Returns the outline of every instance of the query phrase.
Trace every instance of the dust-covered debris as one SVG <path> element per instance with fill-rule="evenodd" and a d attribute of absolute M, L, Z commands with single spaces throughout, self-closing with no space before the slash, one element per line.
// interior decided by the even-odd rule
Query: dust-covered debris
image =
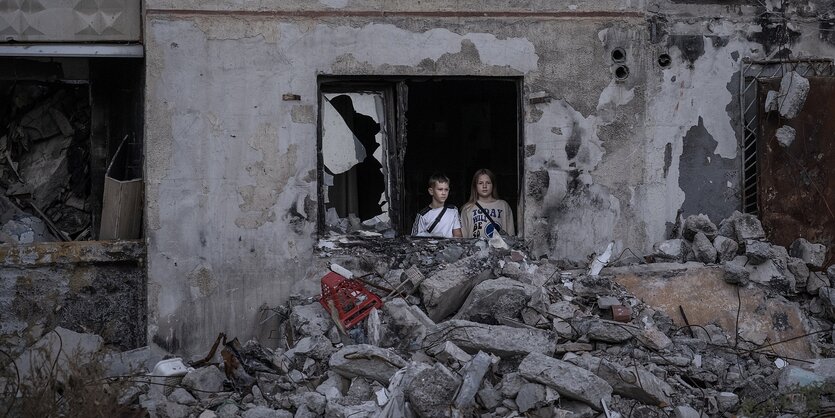
<path fill-rule="evenodd" d="M 489 247 L 484 241 L 426 240 L 386 242 L 350 237 L 322 248 L 322 256 L 342 266 L 384 301 L 383 307 L 343 333 L 316 298 L 292 297 L 287 304 L 273 309 L 279 318 L 278 347 L 269 348 L 256 341 L 224 341 L 220 355 L 213 353 L 184 376 L 159 382 L 168 390 L 152 390 L 148 370 L 132 376 L 121 392 L 125 407 L 144 408 L 156 416 L 432 417 L 589 416 L 777 416 L 770 402 L 792 401 L 794 414 L 812 414 L 834 405 L 835 366 L 827 358 L 835 353 L 832 331 L 835 318 L 835 290 L 829 277 L 814 260 L 821 248 L 799 240 L 790 251 L 767 242 L 757 218 L 736 212 L 717 227 L 704 215 L 688 218 L 681 237 L 656 246 L 654 254 L 630 258 L 632 265 L 604 268 L 594 277 L 585 268 L 562 270 L 557 262 L 529 259 L 518 242 L 512 250 Z M 703 287 L 689 287 L 689 299 L 719 302 L 732 314 L 749 309 L 769 313 L 767 325 L 755 321 L 745 311 L 733 321 L 702 321 L 702 312 L 650 304 L 646 300 L 665 301 L 631 293 L 618 279 L 621 275 L 673 287 L 687 271 L 701 277 Z M 798 342 L 809 348 L 787 356 L 780 346 Z M 802 396 L 814 393 L 815 402 L 802 402 Z M 647 260 L 675 262 L 647 264 Z M 773 335 L 791 335 L 781 341 Z"/>

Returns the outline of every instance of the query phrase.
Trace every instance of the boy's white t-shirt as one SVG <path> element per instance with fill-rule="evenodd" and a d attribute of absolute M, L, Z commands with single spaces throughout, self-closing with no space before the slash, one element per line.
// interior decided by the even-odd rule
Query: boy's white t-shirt
<path fill-rule="evenodd" d="M 452 205 L 446 205 L 446 210 L 442 217 L 433 229 L 431 233 L 427 231 L 442 211 L 444 207 L 438 208 L 434 208 L 426 207 L 417 214 L 415 222 L 412 231 L 412 236 L 429 237 L 442 237 L 451 238 L 453 229 L 460 229 L 461 225 L 458 212 L 456 207 Z"/>

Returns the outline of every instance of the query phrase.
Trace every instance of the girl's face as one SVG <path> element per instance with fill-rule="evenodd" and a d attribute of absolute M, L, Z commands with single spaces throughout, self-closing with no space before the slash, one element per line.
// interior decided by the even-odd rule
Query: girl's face
<path fill-rule="evenodd" d="M 492 197 L 493 187 L 492 181 L 491 181 L 489 176 L 485 174 L 481 174 L 477 180 L 476 189 L 479 199 L 488 199 Z"/>

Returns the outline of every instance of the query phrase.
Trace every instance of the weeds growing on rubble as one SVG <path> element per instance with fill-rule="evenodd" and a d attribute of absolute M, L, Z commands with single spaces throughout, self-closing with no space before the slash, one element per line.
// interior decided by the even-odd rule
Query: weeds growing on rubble
<path fill-rule="evenodd" d="M 831 408 L 823 409 L 822 400 L 835 395 L 835 384 L 828 383 L 821 385 L 810 385 L 803 387 L 794 387 L 787 393 L 771 397 L 761 402 L 757 402 L 751 399 L 742 399 L 738 415 L 750 417 L 772 417 L 787 413 L 794 413 L 799 412 L 801 417 L 809 417 L 830 416 L 833 412 Z"/>
<path fill-rule="evenodd" d="M 54 417 L 109 417 L 130 416 L 125 408 L 119 405 L 119 396 L 127 387 L 128 383 L 118 382 L 102 384 L 106 376 L 100 353 L 93 358 L 81 356 L 77 353 L 68 353 L 59 345 L 57 354 L 48 348 L 32 349 L 28 370 L 18 370 L 14 362 L 8 363 L 0 372 L 0 418 L 13 417 L 33 418 Z M 4 361 L 12 358 L 5 352 Z"/>

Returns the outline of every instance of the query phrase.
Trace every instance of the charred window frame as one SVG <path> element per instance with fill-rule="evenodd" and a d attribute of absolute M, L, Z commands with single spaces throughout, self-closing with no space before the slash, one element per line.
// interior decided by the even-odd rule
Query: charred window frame
<path fill-rule="evenodd" d="M 468 197 L 472 173 L 480 167 L 503 170 L 503 187 L 499 189 L 501 197 L 509 202 L 513 209 L 517 235 L 522 236 L 523 206 L 524 202 L 523 165 L 524 158 L 523 77 L 484 77 L 462 76 L 428 77 L 319 76 L 317 139 L 318 197 L 318 234 L 353 232 L 357 230 L 374 231 L 386 237 L 409 234 L 415 211 L 415 196 L 426 198 L 423 194 L 426 173 L 415 173 L 413 161 L 410 170 L 407 155 L 407 124 L 411 123 L 412 136 L 409 141 L 415 141 L 415 133 L 425 121 L 407 118 L 410 104 L 419 91 L 426 91 L 423 87 L 434 83 L 445 86 L 462 87 L 484 86 L 482 94 L 492 103 L 500 103 L 505 126 L 500 134 L 490 132 L 494 146 L 498 136 L 508 139 L 501 150 L 490 150 L 495 155 L 501 154 L 501 161 L 473 158 L 465 165 L 457 166 L 457 161 L 448 164 L 458 169 L 458 175 L 450 176 L 454 183 L 453 192 L 458 200 L 450 202 L 460 206 L 465 202 L 459 199 Z M 345 167 L 334 170 L 327 164 L 328 154 L 333 155 L 333 150 L 327 151 L 328 122 L 333 120 L 334 109 L 330 102 L 337 95 L 376 95 L 384 106 L 376 115 L 360 112 L 360 117 L 371 116 L 380 126 L 380 145 L 384 152 L 377 156 L 383 171 L 385 191 L 382 198 L 387 204 L 388 225 L 372 221 L 359 226 L 356 220 L 350 228 L 334 228 L 333 221 L 343 218 L 333 216 L 335 211 L 329 189 L 333 183 L 334 171 L 342 171 Z M 362 140 L 354 134 L 354 146 L 347 146 L 352 155 L 359 144 L 368 144 L 368 138 Z M 489 88 L 496 86 L 502 87 L 501 99 L 492 98 L 493 91 Z M 456 139 L 457 146 L 465 148 L 468 139 Z M 425 155 L 427 145 L 413 145 L 413 154 L 419 147 Z M 345 120 L 344 109 L 341 116 Z"/>

